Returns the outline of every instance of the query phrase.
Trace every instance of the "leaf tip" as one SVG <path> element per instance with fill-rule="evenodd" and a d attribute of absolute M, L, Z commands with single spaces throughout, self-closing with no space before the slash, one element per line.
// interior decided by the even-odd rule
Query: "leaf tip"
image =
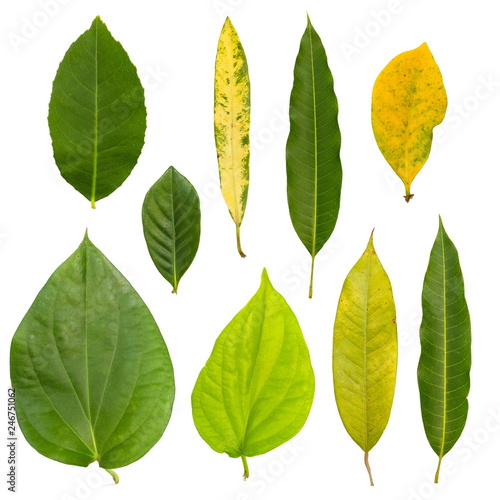
<path fill-rule="evenodd" d="M 98 14 L 94 19 L 92 23 L 92 27 L 94 27 L 98 25 L 99 24 L 104 24 L 100 16 Z"/>
<path fill-rule="evenodd" d="M 231 20 L 229 16 L 226 16 L 223 27 L 223 31 L 230 29 L 234 30 L 234 27 Z"/>
<path fill-rule="evenodd" d="M 369 240 L 368 243 L 368 248 L 373 248 L 373 239 L 375 228 L 373 228 L 370 234 Z"/>
<path fill-rule="evenodd" d="M 266 268 L 264 267 L 261 274 L 261 281 L 264 282 L 264 281 L 270 283 L 270 281 L 268 273 Z"/>

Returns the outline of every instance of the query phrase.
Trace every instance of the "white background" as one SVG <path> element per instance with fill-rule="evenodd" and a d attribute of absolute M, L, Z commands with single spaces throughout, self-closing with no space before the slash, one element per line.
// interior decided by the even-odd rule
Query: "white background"
<path fill-rule="evenodd" d="M 53 462 L 34 451 L 19 433 L 18 448 L 19 470 L 17 499 L 113 499 L 160 498 L 221 500 L 331 498 L 400 500 L 470 498 L 481 488 L 497 498 L 500 425 L 499 309 L 498 225 L 500 77 L 500 32 L 495 1 L 419 0 L 336 1 L 262 0 L 133 1 L 51 0 L 51 15 L 44 14 L 43 0 L 8 2 L 2 8 L 0 56 L 2 62 L 0 219 L 2 407 L 6 416 L 9 344 L 16 327 L 50 274 L 77 248 L 88 226 L 90 238 L 131 282 L 150 308 L 165 337 L 174 364 L 177 390 L 171 422 L 159 443 L 139 461 L 118 471 L 122 480 L 117 487 L 95 465 L 85 469 Z M 309 420 L 295 439 L 266 455 L 249 459 L 251 479 L 243 483 L 241 462 L 214 452 L 198 435 L 191 418 L 190 393 L 220 331 L 257 290 L 264 265 L 276 289 L 283 294 L 298 317 L 311 352 L 318 387 Z M 136 167 L 122 187 L 91 210 L 90 203 L 61 178 L 53 160 L 46 117 L 53 77 L 68 46 L 87 28 L 98 14 L 129 53 L 147 90 L 148 126 L 145 147 Z M 397 386 L 392 414 L 386 431 L 370 455 L 376 487 L 370 489 L 361 451 L 343 429 L 334 401 L 331 368 L 332 327 L 343 279 L 364 250 L 373 226 L 375 247 L 394 287 L 400 344 Z M 287 110 L 296 54 L 306 23 L 306 10 L 325 45 L 339 102 L 344 176 L 340 214 L 334 234 L 317 259 L 314 299 L 307 299 L 309 258 L 290 222 L 286 201 L 285 146 L 288 130 Z M 431 484 L 438 459 L 427 443 L 421 420 L 416 375 L 419 352 L 420 295 L 429 253 L 438 228 L 438 213 L 459 251 L 473 327 L 473 362 L 469 417 L 461 440 L 444 459 L 440 485 Z M 449 99 L 447 118 L 438 128 L 430 158 L 411 188 L 416 197 L 408 204 L 403 201 L 404 187 L 380 154 L 370 127 L 371 88 L 378 73 L 396 55 L 427 41 L 442 71 Z M 213 132 L 213 71 L 218 36 L 227 13 L 237 29 L 248 57 L 252 89 L 251 183 L 241 239 L 247 259 L 242 260 L 236 251 L 234 227 L 219 191 Z M 202 203 L 202 237 L 197 257 L 181 283 L 176 297 L 150 260 L 142 234 L 140 211 L 146 191 L 171 164 L 188 177 L 198 190 Z M 7 447 L 0 447 L 1 490 L 6 492 Z M 6 437 L 6 417 L 0 435 Z"/>

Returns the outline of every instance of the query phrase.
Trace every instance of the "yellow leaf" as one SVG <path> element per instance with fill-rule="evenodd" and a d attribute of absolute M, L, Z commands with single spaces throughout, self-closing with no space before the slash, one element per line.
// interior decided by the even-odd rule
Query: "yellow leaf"
<path fill-rule="evenodd" d="M 423 44 L 417 48 L 398 55 L 384 68 L 375 81 L 372 97 L 372 126 L 377 143 L 382 153 L 390 165 L 403 182 L 406 190 L 405 199 L 408 203 L 413 196 L 410 192 L 411 183 L 426 161 L 430 153 L 434 127 L 444 120 L 447 104 L 447 97 L 441 73 L 427 44 Z"/>
<path fill-rule="evenodd" d="M 221 190 L 230 213 L 236 225 L 238 250 L 241 256 L 245 257 L 240 245 L 240 229 L 246 205 L 249 180 L 249 160 L 250 148 L 249 139 L 250 117 L 250 85 L 246 57 L 237 33 L 228 17 L 226 18 L 219 40 L 216 59 L 215 72 L 214 126 Z"/>
<path fill-rule="evenodd" d="M 373 486 L 368 458 L 368 454 L 378 441 L 387 425 L 392 407 L 396 379 L 397 357 L 397 331 L 395 306 L 390 281 L 374 249 L 372 234 L 365 251 L 346 278 L 340 295 L 334 327 L 333 356 L 333 377 L 336 403 L 343 423 L 348 433 L 365 453 L 365 463 Z"/>

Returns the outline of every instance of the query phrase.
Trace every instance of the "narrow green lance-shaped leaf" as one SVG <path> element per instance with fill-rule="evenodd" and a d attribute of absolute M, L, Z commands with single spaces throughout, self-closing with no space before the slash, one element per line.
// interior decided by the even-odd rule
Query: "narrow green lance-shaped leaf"
<path fill-rule="evenodd" d="M 445 231 L 440 217 L 438 233 L 432 249 L 424 281 L 422 296 L 423 317 L 420 329 L 421 354 L 418 366 L 418 379 L 422 416 L 427 439 L 439 458 L 434 482 L 438 482 L 442 458 L 454 445 L 460 436 L 465 425 L 468 411 L 467 397 L 470 389 L 471 347 L 471 330 L 469 314 L 464 292 L 464 283 L 457 250 Z"/>
<path fill-rule="evenodd" d="M 240 237 L 240 229 L 246 206 L 249 182 L 249 168 L 250 146 L 249 140 L 250 118 L 250 84 L 246 56 L 237 33 L 228 17 L 226 19 L 220 35 L 217 50 L 215 69 L 214 115 L 214 127 L 220 182 L 222 193 L 232 218 L 236 225 L 237 247 L 241 256 L 246 257 L 241 248 Z"/>
<path fill-rule="evenodd" d="M 312 298 L 314 265 L 316 256 L 333 232 L 339 212 L 342 177 L 340 154 L 341 137 L 337 119 L 338 111 L 337 99 L 334 92 L 332 75 L 328 66 L 326 53 L 319 37 L 308 18 L 306 29 L 301 41 L 294 71 L 294 81 L 290 101 L 290 131 L 286 146 L 287 188 L 289 211 L 294 229 L 312 257 L 309 297 Z"/>
<path fill-rule="evenodd" d="M 169 420 L 174 396 L 174 377 L 169 354 L 161 334 L 148 308 L 125 278 L 85 236 L 81 245 L 52 275 L 41 290 L 19 326 L 12 340 L 10 363 L 12 384 L 16 391 L 16 406 L 19 425 L 28 442 L 42 455 L 67 464 L 86 466 L 95 461 L 112 474 L 117 483 L 118 477 L 112 469 L 127 465 L 141 458 L 160 438 Z"/>
<path fill-rule="evenodd" d="M 405 199 L 408 203 L 413 196 L 410 192 L 411 183 L 425 163 L 430 153 L 434 127 L 444 120 L 447 105 L 447 97 L 440 70 L 426 43 L 415 49 L 402 53 L 389 62 L 376 79 L 372 96 L 372 126 L 377 143 L 386 160 L 404 183 L 406 191 Z"/>
<path fill-rule="evenodd" d="M 94 209 L 95 202 L 109 195 L 124 182 L 136 164 L 143 146 L 146 127 L 146 110 L 144 102 L 144 91 L 134 66 L 120 43 L 114 39 L 104 23 L 97 17 L 92 24 L 69 48 L 59 66 L 53 85 L 48 119 L 55 160 L 63 178 L 88 199 Z"/>
<path fill-rule="evenodd" d="M 390 415 L 395 388 L 397 361 L 397 337 L 396 314 L 391 285 L 388 277 L 374 249 L 372 233 L 366 250 L 347 276 L 340 295 L 334 329 L 333 356 L 333 370 L 335 397 L 341 418 L 348 433 L 365 453 L 365 463 L 373 486 L 373 482 L 367 455 L 378 441 L 387 425 Z"/>
<path fill-rule="evenodd" d="M 226 327 L 217 339 L 211 355 L 199 376 L 192 394 L 193 418 L 198 431 L 204 440 L 217 452 L 226 453 L 232 458 L 242 457 L 244 468 L 244 479 L 249 476 L 247 457 L 263 454 L 286 442 L 299 432 L 307 419 L 313 399 L 315 382 L 308 350 L 296 317 L 284 299 L 273 287 L 264 269 L 259 290 Z"/>
<path fill-rule="evenodd" d="M 179 281 L 191 264 L 197 252 L 200 238 L 200 220 L 201 216 L 199 198 L 195 189 L 190 182 L 173 167 L 170 167 L 156 183 L 150 188 L 143 203 L 142 216 L 144 234 L 150 255 L 155 265 L 164 278 L 173 286 L 173 293 L 177 293 Z"/>

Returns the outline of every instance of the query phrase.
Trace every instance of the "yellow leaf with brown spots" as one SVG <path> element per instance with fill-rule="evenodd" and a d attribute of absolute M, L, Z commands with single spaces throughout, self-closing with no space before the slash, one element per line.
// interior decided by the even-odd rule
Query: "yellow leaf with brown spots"
<path fill-rule="evenodd" d="M 413 196 L 410 192 L 411 183 L 425 163 L 430 153 L 434 127 L 443 121 L 447 106 L 447 97 L 441 73 L 427 44 L 423 44 L 417 48 L 398 55 L 384 68 L 375 81 L 372 97 L 372 126 L 378 146 L 387 161 L 403 182 L 406 190 L 405 199 L 408 203 Z"/>

